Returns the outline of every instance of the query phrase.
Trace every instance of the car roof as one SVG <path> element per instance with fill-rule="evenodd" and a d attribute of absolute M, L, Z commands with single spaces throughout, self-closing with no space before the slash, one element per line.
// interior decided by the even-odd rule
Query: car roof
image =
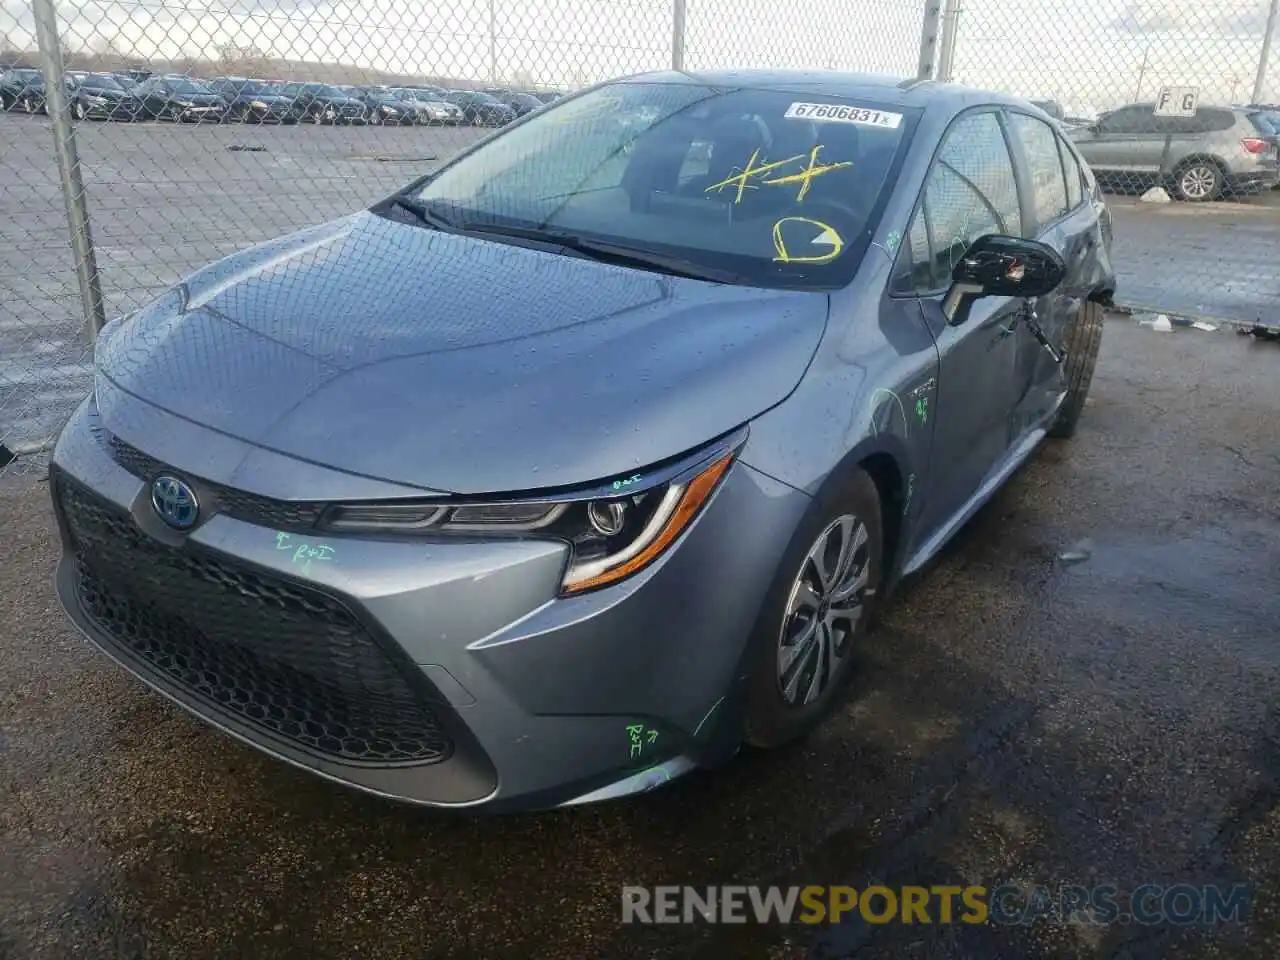
<path fill-rule="evenodd" d="M 1029 101 L 1002 93 L 955 84 L 876 74 L 817 70 L 741 69 L 691 72 L 665 71 L 624 77 L 620 82 L 654 82 L 687 83 L 691 81 L 710 85 L 780 91 L 808 95 L 870 100 L 906 108 L 935 109 L 942 112 L 958 110 L 980 102 L 1025 106 Z"/>

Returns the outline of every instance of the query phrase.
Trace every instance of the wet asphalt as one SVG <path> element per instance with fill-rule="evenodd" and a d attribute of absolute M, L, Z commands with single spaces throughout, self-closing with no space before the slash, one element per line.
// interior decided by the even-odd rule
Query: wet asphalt
<path fill-rule="evenodd" d="M 31 481 L 0 490 L 0 957 L 741 958 L 1108 956 L 1278 957 L 1280 947 L 1280 348 L 1225 331 L 1157 333 L 1116 317 L 1109 321 L 1093 392 L 1077 440 L 1046 446 L 925 573 L 904 587 L 859 655 L 859 671 L 838 714 L 801 746 L 770 756 L 751 756 L 628 803 L 500 819 L 460 819 L 358 796 L 266 759 L 191 720 L 85 647 L 58 614 L 49 581 L 55 553 L 44 487 Z M 1255 883 L 1249 922 L 1211 929 L 1131 925 L 738 927 L 620 925 L 620 888 L 625 884 L 1038 884 Z"/>

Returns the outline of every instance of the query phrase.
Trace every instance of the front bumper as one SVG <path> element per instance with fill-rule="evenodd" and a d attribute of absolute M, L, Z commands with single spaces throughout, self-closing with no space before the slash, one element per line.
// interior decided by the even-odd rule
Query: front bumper
<path fill-rule="evenodd" d="M 555 598 L 567 551 L 558 543 L 535 541 L 408 542 L 325 535 L 332 562 L 298 563 L 293 545 L 316 541 L 291 526 L 302 516 L 295 506 L 201 483 L 192 473 L 174 469 L 215 505 L 239 497 L 261 511 L 261 524 L 217 512 L 185 537 L 161 525 L 150 508 L 148 478 L 164 467 L 107 435 L 91 401 L 86 401 L 59 438 L 50 478 L 65 551 L 56 576 L 57 595 L 73 622 L 95 645 L 159 692 L 211 724 L 268 753 L 340 783 L 394 799 L 438 807 L 474 807 L 493 812 L 585 802 L 643 790 L 696 767 L 715 765 L 734 754 L 740 738 L 744 646 L 778 560 L 808 498 L 739 463 L 731 469 L 702 515 L 662 559 L 630 580 L 581 597 Z"/>

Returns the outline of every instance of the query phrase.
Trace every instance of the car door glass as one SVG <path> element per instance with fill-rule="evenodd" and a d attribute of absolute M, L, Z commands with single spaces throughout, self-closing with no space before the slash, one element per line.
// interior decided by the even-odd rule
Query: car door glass
<path fill-rule="evenodd" d="M 1098 125 L 1099 131 L 1106 134 L 1134 134 L 1152 131 L 1153 111 L 1144 107 L 1138 106 L 1118 109 L 1099 118 Z"/>
<path fill-rule="evenodd" d="M 1083 199 L 1083 192 L 1080 166 L 1073 151 L 1063 138 L 1058 137 L 1057 141 L 1065 173 L 1066 181 L 1068 208 L 1073 210 L 1080 205 Z"/>
<path fill-rule="evenodd" d="M 969 114 L 955 123 L 947 133 L 926 183 L 922 202 L 911 223 L 893 287 L 894 292 L 924 294 L 947 288 L 955 265 L 975 239 L 987 234 L 1020 235 L 1021 221 L 1015 176 L 1008 146 L 995 112 Z"/>
<path fill-rule="evenodd" d="M 1037 223 L 1041 226 L 1062 216 L 1068 209 L 1067 194 L 1062 162 L 1057 145 L 1057 135 L 1048 124 L 1027 114 L 1015 113 L 1010 116 L 1012 130 L 1022 143 L 1032 184 L 1033 202 Z"/>

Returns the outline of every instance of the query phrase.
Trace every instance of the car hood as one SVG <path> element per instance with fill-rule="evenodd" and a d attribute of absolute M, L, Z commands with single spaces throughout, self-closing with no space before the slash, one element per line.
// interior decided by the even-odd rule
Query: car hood
<path fill-rule="evenodd" d="M 100 97 L 104 99 L 121 100 L 129 99 L 133 96 L 127 91 L 124 91 L 113 88 L 101 87 L 96 87 L 85 85 L 78 90 L 86 95 Z"/>
<path fill-rule="evenodd" d="M 370 213 L 362 213 L 245 251 L 198 272 L 170 294 L 104 331 L 97 353 L 98 376 L 134 398 L 253 445 L 351 473 L 430 490 L 469 494 L 549 488 L 603 480 L 682 454 L 731 430 L 784 399 L 798 384 L 825 330 L 829 300 L 823 293 L 775 291 L 689 280 L 401 224 Z M 109 403 L 102 410 L 107 429 L 114 429 Z"/>
<path fill-rule="evenodd" d="M 273 106 L 291 106 L 294 102 L 293 98 L 281 95 L 260 95 L 241 94 L 238 99 L 247 102 L 258 101 Z"/>
<path fill-rule="evenodd" d="M 175 94 L 167 98 L 175 103 L 190 103 L 199 106 L 223 106 L 227 103 L 220 95 L 208 94 Z"/>

